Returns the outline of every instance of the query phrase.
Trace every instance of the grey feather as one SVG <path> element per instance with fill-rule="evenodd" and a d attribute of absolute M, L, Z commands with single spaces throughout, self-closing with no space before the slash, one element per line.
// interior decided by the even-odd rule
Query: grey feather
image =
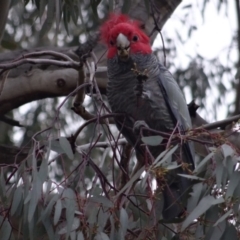
<path fill-rule="evenodd" d="M 140 120 L 145 121 L 149 127 L 160 131 L 171 133 L 177 124 L 180 132 L 184 134 L 187 129 L 191 128 L 191 121 L 184 97 L 178 85 L 166 68 L 159 64 L 155 56 L 152 54 L 145 55 L 141 54 L 135 54 L 126 62 L 121 61 L 116 57 L 108 60 L 108 70 L 109 80 L 107 88 L 107 96 L 113 113 L 124 113 L 127 118 L 115 118 L 116 124 L 118 128 L 130 143 L 135 147 L 136 151 L 140 153 L 144 156 L 144 150 L 140 145 L 140 139 L 133 131 L 133 127 L 135 122 Z M 178 216 L 181 212 L 185 205 L 182 198 L 182 193 L 186 191 L 191 185 L 190 181 L 176 174 L 185 172 L 182 170 L 174 170 L 167 175 L 168 186 L 164 187 L 163 192 L 165 202 L 164 206 L 163 217 L 167 220 Z M 138 70 L 142 72 L 146 69 L 148 70 L 148 78 L 143 87 L 144 97 L 139 99 L 134 93 L 135 86 L 139 83 L 132 69 L 136 63 Z M 194 166 L 194 151 L 191 143 L 185 143 L 182 148 L 183 152 L 183 157 L 182 161 L 192 165 L 192 170 Z M 153 156 L 156 157 L 165 149 L 163 145 L 158 147 L 149 147 Z M 179 159 L 180 150 L 173 157 L 173 162 Z"/>

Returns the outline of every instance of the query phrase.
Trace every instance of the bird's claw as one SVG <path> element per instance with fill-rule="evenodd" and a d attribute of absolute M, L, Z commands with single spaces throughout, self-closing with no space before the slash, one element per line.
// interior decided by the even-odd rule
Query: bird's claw
<path fill-rule="evenodd" d="M 140 82 L 146 81 L 148 78 L 148 73 L 147 75 L 148 70 L 146 69 L 145 69 L 142 71 L 141 71 L 137 68 L 137 64 L 135 63 L 134 62 L 134 67 L 131 69 L 135 74 L 137 76 L 137 80 Z"/>
<path fill-rule="evenodd" d="M 149 128 L 149 127 L 145 121 L 143 120 L 139 120 L 135 122 L 133 128 L 133 132 L 137 135 L 141 134 L 140 133 L 141 128 L 145 127 L 143 128 Z"/>
<path fill-rule="evenodd" d="M 144 71 L 142 71 L 138 70 L 137 65 L 138 64 L 134 63 L 134 67 L 131 69 L 135 74 L 138 81 L 136 85 L 133 90 L 134 90 L 134 94 L 138 97 L 147 98 L 147 92 L 145 92 L 143 86 L 144 88 L 143 83 L 148 79 L 147 70 L 146 68 Z"/>

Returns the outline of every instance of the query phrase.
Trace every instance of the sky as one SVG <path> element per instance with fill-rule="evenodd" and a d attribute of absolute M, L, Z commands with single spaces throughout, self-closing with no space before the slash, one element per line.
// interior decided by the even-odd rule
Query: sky
<path fill-rule="evenodd" d="M 174 59 L 175 66 L 186 68 L 189 62 L 189 56 L 194 57 L 197 53 L 207 59 L 211 59 L 217 57 L 219 61 L 225 65 L 230 64 L 226 58 L 226 54 L 228 53 L 232 38 L 237 28 L 237 20 L 234 1 L 228 1 L 227 7 L 224 3 L 218 13 L 216 6 L 220 0 L 212 0 L 208 2 L 203 17 L 201 13 L 202 4 L 203 0 L 184 0 L 178 7 L 165 25 L 162 32 L 164 38 L 169 37 L 176 41 L 177 53 L 178 58 Z M 219 92 L 212 82 L 212 88 L 207 93 L 208 103 L 205 110 L 199 110 L 199 113 L 210 121 L 219 120 L 225 118 L 227 114 L 227 110 L 226 106 L 221 106 L 216 110 L 217 114 L 217 119 L 210 113 L 213 112 L 212 105 L 214 97 L 218 96 Z M 229 90 L 226 96 L 225 101 L 229 103 L 233 102 L 235 98 L 235 92 Z M 230 53 L 230 59 L 236 63 L 238 55 L 236 46 L 235 45 Z M 198 28 L 194 31 L 189 39 L 188 37 L 188 28 L 189 27 L 184 27 L 184 23 L 188 26 L 191 24 Z M 181 37 L 187 42 L 183 45 L 177 40 L 176 33 L 181 28 Z M 154 43 L 153 47 L 158 47 L 162 43 L 159 35 Z M 192 100 L 190 93 L 185 88 L 185 95 L 188 103 Z M 227 89 L 230 89 L 229 78 L 223 78 L 224 84 Z M 191 8 L 183 8 L 186 6 L 191 4 Z M 182 22 L 185 14 L 187 15 L 186 19 Z M 236 72 L 232 72 L 232 76 L 235 76 Z"/>

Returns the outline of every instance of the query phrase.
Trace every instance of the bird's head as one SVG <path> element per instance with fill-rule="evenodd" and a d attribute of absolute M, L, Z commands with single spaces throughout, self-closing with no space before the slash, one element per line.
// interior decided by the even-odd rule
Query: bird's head
<path fill-rule="evenodd" d="M 134 20 L 131 20 L 128 16 L 121 14 L 119 15 L 115 14 L 111 14 L 109 18 L 102 26 L 100 30 L 101 34 L 101 38 L 103 42 L 107 45 L 108 49 L 108 58 L 112 58 L 117 55 L 121 60 L 125 61 L 133 54 L 138 54 L 136 53 L 145 54 L 149 54 L 152 52 L 149 37 L 144 33 L 140 27 L 140 23 Z"/>

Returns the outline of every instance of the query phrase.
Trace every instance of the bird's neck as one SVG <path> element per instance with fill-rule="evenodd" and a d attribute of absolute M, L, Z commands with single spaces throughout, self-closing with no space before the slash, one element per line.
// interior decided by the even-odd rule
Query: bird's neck
<path fill-rule="evenodd" d="M 156 58 L 153 54 L 134 54 L 126 61 L 121 61 L 117 56 L 108 60 L 108 68 L 109 80 L 112 81 L 120 81 L 121 78 L 121 84 L 126 83 L 124 84 L 128 84 L 129 80 L 129 77 L 136 78 L 137 73 L 133 70 L 136 69 L 140 73 L 144 72 L 144 70 L 148 69 L 146 70 L 156 69 L 158 65 L 158 62 Z"/>

